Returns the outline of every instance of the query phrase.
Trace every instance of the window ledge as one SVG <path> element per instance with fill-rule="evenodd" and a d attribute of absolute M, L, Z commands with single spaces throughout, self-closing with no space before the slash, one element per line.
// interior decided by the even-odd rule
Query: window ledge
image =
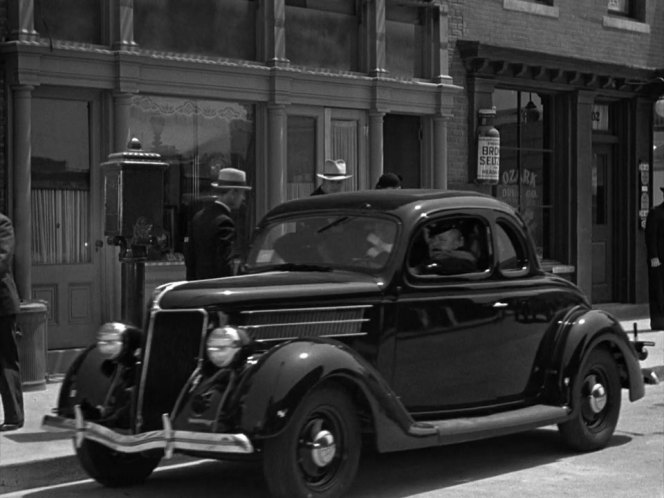
<path fill-rule="evenodd" d="M 648 34 L 650 33 L 650 25 L 642 22 L 618 17 L 608 16 L 603 16 L 603 26 L 606 28 L 611 28 L 615 29 Z"/>
<path fill-rule="evenodd" d="M 542 4 L 529 2 L 524 0 L 503 0 L 503 9 L 528 13 L 553 18 L 559 18 L 559 11 L 558 7 L 544 5 Z"/>

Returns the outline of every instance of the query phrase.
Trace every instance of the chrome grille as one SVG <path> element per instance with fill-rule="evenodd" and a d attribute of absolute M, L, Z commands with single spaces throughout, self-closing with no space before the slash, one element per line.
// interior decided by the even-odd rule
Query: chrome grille
<path fill-rule="evenodd" d="M 162 427 L 161 414 L 171 412 L 183 387 L 196 367 L 201 350 L 207 323 L 207 314 L 202 310 L 180 310 L 176 311 L 159 311 L 152 315 L 147 337 L 138 403 L 142 430 L 152 430 Z"/>
<path fill-rule="evenodd" d="M 247 329 L 252 339 L 259 341 L 278 341 L 304 337 L 332 337 L 362 335 L 366 334 L 362 324 L 370 320 L 364 316 L 370 305 L 353 305 L 355 306 L 331 307 L 321 307 L 286 309 L 255 310 L 241 312 L 243 327 Z"/>

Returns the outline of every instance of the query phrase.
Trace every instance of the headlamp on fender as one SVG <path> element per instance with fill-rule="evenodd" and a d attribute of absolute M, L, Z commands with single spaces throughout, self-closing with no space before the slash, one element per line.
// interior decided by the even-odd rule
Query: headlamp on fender
<path fill-rule="evenodd" d="M 97 333 L 97 347 L 102 355 L 111 360 L 116 360 L 120 358 L 123 352 L 133 353 L 134 350 L 140 346 L 140 340 L 141 332 L 132 326 L 117 322 L 109 322 L 102 325 Z"/>
<path fill-rule="evenodd" d="M 215 366 L 222 368 L 230 365 L 244 345 L 249 344 L 249 339 L 245 329 L 228 326 L 224 326 L 213 329 L 209 334 L 206 343 L 206 350 L 208 358 Z"/>

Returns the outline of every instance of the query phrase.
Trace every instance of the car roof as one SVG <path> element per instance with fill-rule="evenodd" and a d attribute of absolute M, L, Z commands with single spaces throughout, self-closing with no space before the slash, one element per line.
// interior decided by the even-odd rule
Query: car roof
<path fill-rule="evenodd" d="M 370 190 L 311 196 L 283 203 L 277 206 L 267 213 L 266 219 L 294 213 L 300 213 L 308 211 L 337 210 L 361 210 L 365 212 L 391 212 L 402 217 L 408 213 L 398 211 L 414 212 L 416 205 L 419 214 L 451 208 L 480 209 L 490 209 L 512 214 L 516 211 L 511 206 L 488 195 L 472 191 L 423 189 L 386 189 L 384 190 Z"/>

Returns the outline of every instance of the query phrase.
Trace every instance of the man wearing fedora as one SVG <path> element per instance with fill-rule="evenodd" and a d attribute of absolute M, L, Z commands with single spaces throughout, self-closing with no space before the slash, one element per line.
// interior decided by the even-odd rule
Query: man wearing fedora
<path fill-rule="evenodd" d="M 197 212 L 194 216 L 191 223 L 188 244 L 185 253 L 187 280 L 196 280 L 229 276 L 234 275 L 233 261 L 234 257 L 233 250 L 236 234 L 235 224 L 231 216 L 231 210 L 240 208 L 245 199 L 246 192 L 252 188 L 246 184 L 246 175 L 244 171 L 233 168 L 224 168 L 219 171 L 217 180 L 211 184 L 215 192 L 215 199 L 213 203 Z"/>
<path fill-rule="evenodd" d="M 651 326 L 651 330 L 664 330 L 664 202 L 649 209 L 646 221 L 645 233 L 648 263 L 649 293 L 649 303 Z M 659 188 L 664 194 L 664 187 Z"/>
<path fill-rule="evenodd" d="M 4 421 L 0 426 L 0 432 L 9 431 L 21 428 L 24 423 L 24 411 L 18 348 L 16 341 L 16 316 L 20 310 L 19 296 L 13 277 L 12 267 L 15 244 L 14 232 L 11 220 L 0 212 L 0 393 L 4 414 Z"/>
<path fill-rule="evenodd" d="M 337 193 L 341 191 L 344 181 L 352 177 L 352 175 L 346 175 L 346 164 L 344 160 L 340 159 L 333 160 L 329 159 L 324 162 L 324 168 L 322 173 L 318 173 L 317 176 L 323 180 L 316 190 L 310 195 L 321 195 L 331 193 Z"/>

